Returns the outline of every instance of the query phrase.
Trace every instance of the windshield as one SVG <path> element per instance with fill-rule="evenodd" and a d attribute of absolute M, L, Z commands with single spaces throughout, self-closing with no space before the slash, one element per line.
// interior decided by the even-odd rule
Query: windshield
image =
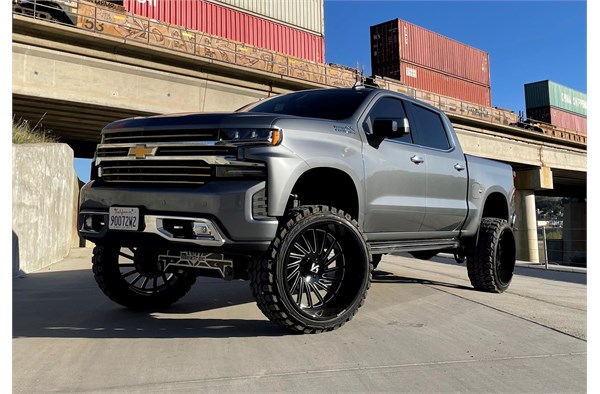
<path fill-rule="evenodd" d="M 362 89 L 358 90 L 350 89 L 320 89 L 318 90 L 310 90 L 292 93 L 274 97 L 270 99 L 239 109 L 243 112 L 256 112 L 291 115 L 332 120 L 340 120 L 350 118 L 368 95 L 373 91 L 369 89 Z"/>

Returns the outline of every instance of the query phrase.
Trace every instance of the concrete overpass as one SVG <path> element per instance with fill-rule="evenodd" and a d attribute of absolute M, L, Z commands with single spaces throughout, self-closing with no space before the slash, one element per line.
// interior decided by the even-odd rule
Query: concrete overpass
<path fill-rule="evenodd" d="M 73 147 L 77 157 L 91 157 L 102 127 L 111 121 L 131 116 L 175 112 L 204 112 L 233 110 L 261 98 L 290 91 L 327 86 L 321 84 L 208 58 L 204 58 L 136 42 L 129 41 L 13 14 L 13 112 L 16 118 L 25 118 L 35 125 L 41 118 L 43 125 Z M 519 221 L 519 254 L 522 259 L 538 262 L 535 204 L 535 194 L 575 197 L 583 200 L 586 196 L 587 148 L 584 143 L 554 138 L 540 133 L 500 124 L 493 124 L 464 116 L 449 113 L 465 152 L 510 163 L 517 173 Z M 573 208 L 573 228 L 585 228 L 585 202 Z M 582 238 L 579 232 L 573 238 Z"/>

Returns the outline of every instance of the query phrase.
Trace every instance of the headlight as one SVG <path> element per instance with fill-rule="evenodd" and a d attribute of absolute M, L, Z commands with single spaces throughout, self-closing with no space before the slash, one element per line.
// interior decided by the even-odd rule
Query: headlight
<path fill-rule="evenodd" d="M 219 139 L 218 144 L 250 145 L 269 145 L 273 146 L 278 145 L 281 143 L 283 136 L 282 130 L 278 129 L 254 128 L 228 128 L 228 129 L 219 129 Z"/>

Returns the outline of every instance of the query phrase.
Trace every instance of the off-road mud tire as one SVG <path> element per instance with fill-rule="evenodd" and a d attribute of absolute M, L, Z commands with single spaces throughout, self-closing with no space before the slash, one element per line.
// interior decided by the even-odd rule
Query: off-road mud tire
<path fill-rule="evenodd" d="M 303 206 L 289 210 L 281 221 L 276 236 L 264 258 L 256 260 L 250 271 L 251 288 L 259 308 L 270 320 L 295 333 L 318 333 L 337 329 L 352 319 L 365 300 L 371 282 L 372 270 L 369 247 L 363 232 L 351 216 L 336 208 L 319 205 Z M 308 294 L 302 295 L 303 287 Z M 300 252 L 300 247 L 308 253 Z M 321 292 L 316 296 L 315 289 Z M 312 302 L 307 300 L 314 297 Z"/>
<path fill-rule="evenodd" d="M 515 265 L 516 255 L 515 240 L 513 232 L 506 220 L 495 218 L 483 218 L 481 223 L 477 245 L 467 253 L 467 269 L 469 278 L 474 288 L 481 291 L 493 293 L 500 293 L 505 291 L 510 285 L 513 275 Z"/>

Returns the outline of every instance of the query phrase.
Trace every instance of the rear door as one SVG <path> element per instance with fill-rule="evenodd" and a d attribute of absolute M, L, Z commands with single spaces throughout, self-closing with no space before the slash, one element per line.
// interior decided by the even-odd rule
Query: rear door
<path fill-rule="evenodd" d="M 412 133 L 414 144 L 422 148 L 426 153 L 427 176 L 426 181 L 426 213 L 421 228 L 421 232 L 436 232 L 436 236 L 443 237 L 452 237 L 457 235 L 467 214 L 467 189 L 468 177 L 465 158 L 458 142 L 453 140 L 452 135 L 447 129 L 452 126 L 439 113 L 419 104 L 407 102 L 407 111 L 413 128 Z"/>

